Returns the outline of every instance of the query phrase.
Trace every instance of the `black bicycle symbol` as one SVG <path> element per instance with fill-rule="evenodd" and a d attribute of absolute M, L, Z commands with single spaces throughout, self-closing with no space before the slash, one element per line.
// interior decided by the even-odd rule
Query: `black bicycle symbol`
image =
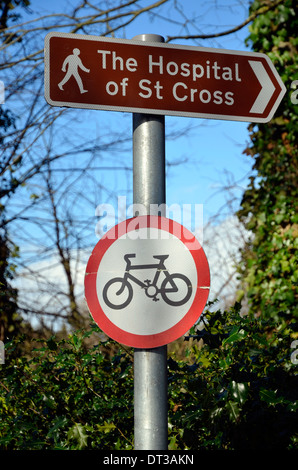
<path fill-rule="evenodd" d="M 133 297 L 133 288 L 130 282 L 131 280 L 145 290 L 145 294 L 154 301 L 159 301 L 158 294 L 160 294 L 163 300 L 168 304 L 172 306 L 180 306 L 187 302 L 191 296 L 192 292 L 192 288 L 190 280 L 184 275 L 179 273 L 170 274 L 166 268 L 164 262 L 170 255 L 155 255 L 152 257 L 160 261 L 156 264 L 138 265 L 131 265 L 131 258 L 136 257 L 136 253 L 130 253 L 123 256 L 126 263 L 125 273 L 123 277 L 116 277 L 107 282 L 103 289 L 103 298 L 106 305 L 113 309 L 122 309 L 129 305 Z M 130 273 L 134 270 L 151 269 L 156 267 L 156 271 L 152 283 L 148 278 L 143 282 Z M 165 277 L 160 287 L 156 286 L 162 272 Z M 176 294 L 182 292 L 183 298 L 178 295 L 178 299 Z"/>

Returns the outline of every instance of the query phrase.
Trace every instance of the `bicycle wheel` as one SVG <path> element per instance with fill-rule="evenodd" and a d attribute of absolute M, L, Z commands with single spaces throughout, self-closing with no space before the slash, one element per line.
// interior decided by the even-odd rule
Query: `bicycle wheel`
<path fill-rule="evenodd" d="M 103 299 L 107 306 L 113 309 L 122 309 L 126 307 L 131 301 L 133 297 L 133 291 L 132 287 L 129 282 L 122 278 L 114 278 L 107 282 L 103 289 Z"/>
<path fill-rule="evenodd" d="M 192 287 L 189 279 L 183 274 L 175 273 L 164 279 L 161 286 L 160 292 L 163 299 L 166 303 L 172 306 L 180 306 L 186 303 L 190 298 L 192 294 Z M 173 284 L 177 288 L 177 289 L 173 288 Z"/>

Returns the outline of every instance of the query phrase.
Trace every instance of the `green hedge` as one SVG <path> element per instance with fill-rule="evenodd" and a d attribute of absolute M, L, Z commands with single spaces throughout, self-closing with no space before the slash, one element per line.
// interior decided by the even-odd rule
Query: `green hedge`
<path fill-rule="evenodd" d="M 202 330 L 193 329 L 182 345 L 183 352 L 170 353 L 168 360 L 169 449 L 211 450 L 220 449 L 291 449 L 296 448 L 295 425 L 297 418 L 297 363 L 295 350 L 292 346 L 295 336 L 295 324 L 283 322 L 277 325 L 271 321 L 239 316 L 240 304 L 225 312 L 205 312 L 203 319 L 206 327 Z M 39 341 L 29 357 L 18 352 L 22 341 L 6 344 L 5 364 L 0 366 L 0 449 L 22 450 L 29 449 L 133 449 L 133 350 L 118 346 L 111 340 L 86 349 L 85 340 L 97 327 L 93 326 L 89 331 L 77 331 L 66 340 L 57 341 L 54 336 L 46 341 Z M 107 347 L 113 347 L 115 352 L 110 358 Z"/>

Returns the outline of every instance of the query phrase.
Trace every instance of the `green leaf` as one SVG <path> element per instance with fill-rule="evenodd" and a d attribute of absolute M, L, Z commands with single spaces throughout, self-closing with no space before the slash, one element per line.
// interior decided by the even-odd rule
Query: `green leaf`
<path fill-rule="evenodd" d="M 230 420 L 235 421 L 237 421 L 239 417 L 240 413 L 239 408 L 237 403 L 232 401 L 228 401 L 227 403 L 229 414 Z"/>
<path fill-rule="evenodd" d="M 224 358 L 219 360 L 219 365 L 221 369 L 227 369 L 233 362 L 233 358 L 231 356 L 227 356 Z"/>
<path fill-rule="evenodd" d="M 69 430 L 67 436 L 68 436 L 68 440 L 73 440 L 77 441 L 77 444 L 76 448 L 80 450 L 87 446 L 87 435 L 85 432 L 84 426 L 80 423 L 75 423 Z"/>
<path fill-rule="evenodd" d="M 52 337 L 47 340 L 47 345 L 49 349 L 53 351 L 57 350 L 57 343 L 54 339 L 53 337 Z"/>
<path fill-rule="evenodd" d="M 261 389 L 260 392 L 260 396 L 261 400 L 269 404 L 267 405 L 275 406 L 275 405 L 283 402 L 284 401 L 283 397 L 281 397 L 277 396 L 277 390 L 274 391 L 272 390 Z"/>
<path fill-rule="evenodd" d="M 104 425 L 97 425 L 97 428 L 101 431 L 105 433 L 109 433 L 112 430 L 116 428 L 116 427 L 114 423 L 109 423 L 106 421 L 105 420 Z"/>
<path fill-rule="evenodd" d="M 66 417 L 62 416 L 63 417 L 59 417 L 54 421 L 54 425 L 50 428 L 48 432 L 47 437 L 52 437 L 56 440 L 58 439 L 61 429 L 62 428 L 66 425 L 68 420 L 67 419 Z"/>
<path fill-rule="evenodd" d="M 176 436 L 171 436 L 170 439 L 168 448 L 170 449 L 168 450 L 177 450 Z"/>
<path fill-rule="evenodd" d="M 228 337 L 229 338 L 224 339 L 223 341 L 223 345 L 230 344 L 236 341 L 238 341 L 243 339 L 249 334 L 243 329 L 242 329 L 238 326 L 234 326 L 231 331 Z"/>
<path fill-rule="evenodd" d="M 238 383 L 232 380 L 231 385 L 231 393 L 234 400 L 241 405 L 247 400 L 249 388 L 247 383 Z"/>

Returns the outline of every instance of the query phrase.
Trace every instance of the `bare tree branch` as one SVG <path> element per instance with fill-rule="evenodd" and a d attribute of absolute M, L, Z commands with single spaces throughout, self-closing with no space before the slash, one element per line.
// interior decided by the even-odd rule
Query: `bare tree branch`
<path fill-rule="evenodd" d="M 170 42 L 179 39 L 209 39 L 222 37 L 236 32 L 240 30 L 247 25 L 253 21 L 259 16 L 266 13 L 271 10 L 275 8 L 280 4 L 284 2 L 284 0 L 277 0 L 273 1 L 270 1 L 268 5 L 262 7 L 258 10 L 252 14 L 244 21 L 240 24 L 232 28 L 222 32 L 218 33 L 208 34 L 186 35 L 168 36 L 165 42 Z"/>

